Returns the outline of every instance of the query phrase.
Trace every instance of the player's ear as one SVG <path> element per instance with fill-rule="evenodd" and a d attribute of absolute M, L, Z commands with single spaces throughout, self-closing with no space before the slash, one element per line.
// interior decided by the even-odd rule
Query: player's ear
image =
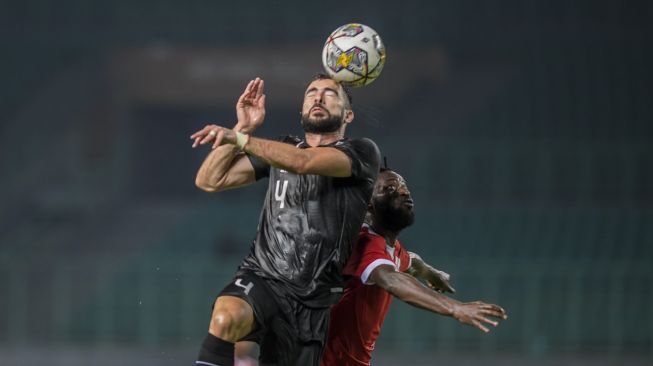
<path fill-rule="evenodd" d="M 354 118 L 354 114 L 353 110 L 349 109 L 345 109 L 344 123 L 350 123 L 352 122 Z"/>
<path fill-rule="evenodd" d="M 371 226 L 372 222 L 372 214 L 369 208 L 369 204 L 368 207 L 368 211 L 367 211 L 364 219 L 364 223 L 370 224 Z"/>

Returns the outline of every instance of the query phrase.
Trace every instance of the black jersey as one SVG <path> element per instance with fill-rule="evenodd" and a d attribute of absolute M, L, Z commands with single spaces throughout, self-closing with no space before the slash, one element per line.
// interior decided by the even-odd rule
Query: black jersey
<path fill-rule="evenodd" d="M 257 234 L 250 252 L 239 268 L 252 270 L 260 276 L 283 282 L 290 294 L 308 306 L 329 306 L 334 300 L 334 295 L 343 284 L 341 271 L 348 259 L 362 224 L 380 166 L 380 153 L 374 142 L 368 139 L 344 139 L 325 146 L 336 148 L 351 158 L 352 176 L 343 178 L 314 175 L 298 175 L 271 166 L 254 157 L 249 157 L 254 167 L 257 180 L 269 176 L 269 185 L 260 218 Z M 283 142 L 295 145 L 300 148 L 310 147 L 306 142 L 294 137 L 284 137 Z"/>

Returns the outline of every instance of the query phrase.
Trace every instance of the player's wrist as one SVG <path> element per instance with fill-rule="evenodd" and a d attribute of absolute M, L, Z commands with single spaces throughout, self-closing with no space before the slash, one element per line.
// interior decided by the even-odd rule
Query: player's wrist
<path fill-rule="evenodd" d="M 463 321 L 461 320 L 464 316 L 464 313 L 463 304 L 458 302 L 453 302 L 449 307 L 449 309 L 450 313 L 445 315 L 449 315 L 455 319 L 459 321 Z"/>
<path fill-rule="evenodd" d="M 239 131 L 235 131 L 235 140 L 234 145 L 236 145 L 240 150 L 244 150 L 249 141 L 250 137 L 249 134 L 243 133 Z"/>
<path fill-rule="evenodd" d="M 246 124 L 238 122 L 237 122 L 233 129 L 236 132 L 240 132 L 246 134 L 252 134 L 256 130 L 256 126 L 251 124 Z"/>

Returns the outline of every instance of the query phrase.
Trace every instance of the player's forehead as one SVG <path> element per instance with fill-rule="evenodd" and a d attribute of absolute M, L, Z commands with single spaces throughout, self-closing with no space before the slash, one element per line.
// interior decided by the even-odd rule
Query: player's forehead
<path fill-rule="evenodd" d="M 313 90 L 321 90 L 328 89 L 335 90 L 339 95 L 341 86 L 336 81 L 332 79 L 325 78 L 323 79 L 318 79 L 311 82 L 307 87 L 306 92 Z"/>
<path fill-rule="evenodd" d="M 380 173 L 377 179 L 377 183 L 383 186 L 394 184 L 395 185 L 406 185 L 406 182 L 402 176 L 395 172 L 387 170 Z"/>

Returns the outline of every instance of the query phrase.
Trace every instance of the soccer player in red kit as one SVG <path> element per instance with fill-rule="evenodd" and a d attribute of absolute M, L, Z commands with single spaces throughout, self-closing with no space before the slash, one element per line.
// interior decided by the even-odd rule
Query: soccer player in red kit
<path fill-rule="evenodd" d="M 438 291 L 454 292 L 448 283 L 448 275 L 431 267 L 422 261 L 420 257 L 407 251 L 396 238 L 401 231 L 414 222 L 413 202 L 405 181 L 400 175 L 390 170 L 385 170 L 378 176 L 370 204 L 367 222 L 361 230 L 353 252 L 342 273 L 349 278 L 343 297 L 332 309 L 328 337 L 321 366 L 359 366 L 370 365 L 371 355 L 393 296 L 414 306 L 440 314 L 453 317 L 462 323 L 474 326 L 485 332 L 489 332 L 484 323 L 496 326 L 498 322 L 489 318 L 507 319 L 506 313 L 501 307 L 481 302 L 462 303 L 444 295 Z M 429 287 L 424 286 L 416 278 L 424 280 Z"/>

